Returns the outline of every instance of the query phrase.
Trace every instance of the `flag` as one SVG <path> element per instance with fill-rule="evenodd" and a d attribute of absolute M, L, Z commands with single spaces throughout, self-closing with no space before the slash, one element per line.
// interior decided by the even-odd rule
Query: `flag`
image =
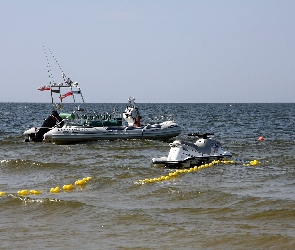
<path fill-rule="evenodd" d="M 47 90 L 51 90 L 51 87 L 49 86 L 41 86 L 43 87 L 39 87 L 38 90 L 42 91 Z"/>
<path fill-rule="evenodd" d="M 70 91 L 71 92 L 68 92 L 60 96 L 60 100 L 61 100 L 66 97 L 74 94 Z"/>
<path fill-rule="evenodd" d="M 73 94 L 81 94 L 81 91 L 79 90 L 77 91 L 72 91 Z"/>
<path fill-rule="evenodd" d="M 60 89 L 51 89 L 51 92 L 56 93 L 60 93 Z"/>

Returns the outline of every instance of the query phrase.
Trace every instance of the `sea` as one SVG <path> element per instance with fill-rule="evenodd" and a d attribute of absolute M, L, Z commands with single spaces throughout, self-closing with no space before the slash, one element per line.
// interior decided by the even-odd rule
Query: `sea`
<path fill-rule="evenodd" d="M 23 132 L 34 126 L 41 126 L 42 122 L 51 113 L 51 103 L 0 103 L 0 249 L 118 249 L 122 250 L 131 249 L 147 250 L 154 249 L 295 249 L 295 103 L 138 103 L 142 118 L 160 119 L 171 114 L 182 129 L 181 135 L 167 141 L 134 140 L 97 141 L 65 145 L 43 143 L 24 142 Z M 196 133 L 214 133 L 213 137 L 221 143 L 224 149 L 232 153 L 234 161 L 229 163 L 221 163 L 191 172 L 185 172 L 166 180 L 151 182 L 142 182 L 142 180 L 167 176 L 176 170 L 152 165 L 152 158 L 168 155 L 171 142 L 175 139 L 195 141 L 187 134 Z M 98 113 L 107 112 L 111 113 L 115 107 L 123 111 L 126 105 L 122 103 L 89 103 L 87 108 Z M 89 177 L 84 185 L 75 185 L 76 181 Z M 259 163 L 253 166 L 247 163 L 256 159 Z M 49 191 L 59 186 L 60 191 L 53 193 Z M 258 137 L 263 137 L 264 141 L 259 141 Z M 73 188 L 62 189 L 66 186 Z"/>

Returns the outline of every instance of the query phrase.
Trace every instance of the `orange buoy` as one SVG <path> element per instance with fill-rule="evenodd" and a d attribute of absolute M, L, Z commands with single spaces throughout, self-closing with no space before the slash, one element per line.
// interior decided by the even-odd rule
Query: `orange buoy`
<path fill-rule="evenodd" d="M 257 139 L 259 141 L 263 141 L 264 139 L 262 136 Z"/>

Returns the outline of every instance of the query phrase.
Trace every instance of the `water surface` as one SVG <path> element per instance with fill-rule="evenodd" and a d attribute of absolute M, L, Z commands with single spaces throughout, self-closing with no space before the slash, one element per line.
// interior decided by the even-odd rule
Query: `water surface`
<path fill-rule="evenodd" d="M 295 171 L 294 118 L 295 104 L 138 104 L 143 117 L 175 114 L 175 118 L 183 130 L 178 139 L 189 139 L 185 134 L 193 132 L 214 132 L 215 136 L 234 157 L 247 161 L 256 159 L 260 162 L 257 167 L 245 166 L 241 163 L 225 165 L 221 164 L 195 172 L 182 174 L 168 181 L 140 184 L 138 180 L 166 175 L 173 170 L 156 167 L 151 164 L 152 157 L 168 156 L 169 142 L 144 140 L 101 141 L 67 145 L 58 145 L 43 143 L 24 143 L 22 133 L 32 126 L 40 126 L 50 112 L 50 103 L 0 103 L 1 112 L 0 117 L 0 191 L 7 193 L 0 197 L 0 231 L 1 249 L 179 249 L 295 249 Z M 77 180 L 91 175 L 92 180 L 82 187 L 75 187 L 73 191 L 54 194 L 49 193 L 50 188 L 67 184 L 73 184 Z M 111 111 L 115 105 L 120 110 L 124 110 L 125 104 L 89 104 L 89 108 L 98 112 Z M 41 190 L 41 195 L 30 195 L 18 196 L 18 190 Z M 260 135 L 266 139 L 261 142 L 255 141 Z"/>

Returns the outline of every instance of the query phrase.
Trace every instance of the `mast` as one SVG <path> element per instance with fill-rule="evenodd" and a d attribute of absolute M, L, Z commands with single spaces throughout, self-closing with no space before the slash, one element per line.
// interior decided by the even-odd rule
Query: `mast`
<path fill-rule="evenodd" d="M 82 89 L 78 86 L 78 82 L 74 82 L 69 78 L 66 76 L 60 65 L 50 49 L 48 49 L 51 55 L 55 61 L 61 71 L 62 75 L 63 81 L 62 83 L 56 83 L 53 78 L 53 76 L 46 50 L 44 46 L 43 47 L 47 62 L 47 71 L 48 71 L 50 86 L 49 84 L 50 90 L 51 99 L 52 105 L 52 107 L 55 111 L 57 105 L 55 105 L 54 100 L 55 100 L 54 96 L 55 94 L 59 94 L 59 99 L 60 103 L 62 103 L 64 98 L 69 97 L 67 96 L 72 96 L 74 105 L 77 109 L 75 95 L 79 94 L 81 97 L 82 102 L 84 106 L 85 111 L 86 110 L 85 103 L 81 90 Z M 69 90 L 71 91 L 67 91 L 67 89 Z"/>

